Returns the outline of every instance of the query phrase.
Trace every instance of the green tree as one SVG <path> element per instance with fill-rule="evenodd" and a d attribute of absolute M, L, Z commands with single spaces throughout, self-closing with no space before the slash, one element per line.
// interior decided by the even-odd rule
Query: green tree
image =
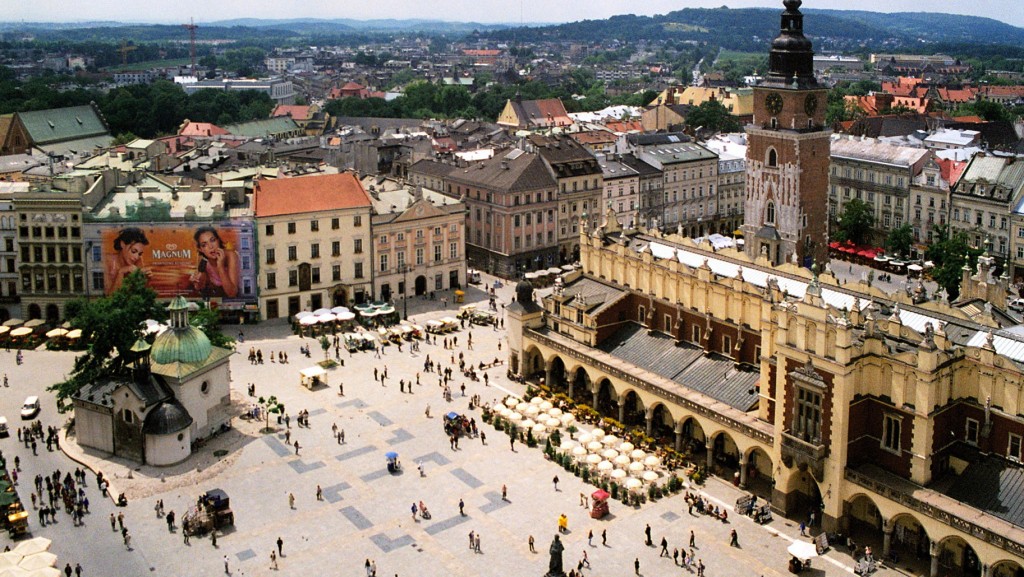
<path fill-rule="evenodd" d="M 886 249 L 893 254 L 905 257 L 910 254 L 913 240 L 913 229 L 908 223 L 903 225 L 890 231 L 885 244 Z"/>
<path fill-rule="evenodd" d="M 931 272 L 932 278 L 942 287 L 946 290 L 950 300 L 956 299 L 960 294 L 963 266 L 968 265 L 973 269 L 979 256 L 983 253 L 983 249 L 971 247 L 966 233 L 962 231 L 957 232 L 951 235 L 947 226 L 935 227 L 935 241 L 926 249 L 925 258 L 933 262 L 936 266 Z"/>
<path fill-rule="evenodd" d="M 853 242 L 855 244 L 863 244 L 868 241 L 874 222 L 873 210 L 871 206 L 859 199 L 854 198 L 847 202 L 843 208 L 843 212 L 839 216 L 836 240 Z"/>
<path fill-rule="evenodd" d="M 329 353 L 331 345 L 330 341 L 326 335 L 322 335 L 319 341 L 320 346 L 323 350 L 325 357 L 325 361 L 329 360 Z"/>
<path fill-rule="evenodd" d="M 285 408 L 284 404 L 278 401 L 275 395 L 265 398 L 261 396 L 257 400 L 258 405 L 262 407 L 265 415 L 265 425 L 264 432 L 273 432 L 269 425 L 270 414 L 283 415 Z"/>
<path fill-rule="evenodd" d="M 200 305 L 200 309 L 191 315 L 190 323 L 203 332 L 214 346 L 231 349 L 235 349 L 235 341 L 223 333 L 220 324 L 220 316 L 217 311 L 205 306 Z"/>
<path fill-rule="evenodd" d="M 82 341 L 90 344 L 85 353 L 76 358 L 70 377 L 64 381 L 52 385 L 47 389 L 57 393 L 58 410 L 63 413 L 70 409 L 69 399 L 84 386 L 97 380 L 123 374 L 126 369 L 126 361 L 131 358 L 130 349 L 139 337 L 141 325 L 146 319 L 163 319 L 166 313 L 156 300 L 156 293 L 146 286 L 147 279 L 140 270 L 125 277 L 121 287 L 109 296 L 92 301 L 77 299 L 68 304 L 67 316 L 71 319 L 71 325 L 82 330 Z"/>
<path fill-rule="evenodd" d="M 686 124 L 693 129 L 702 128 L 706 130 L 722 132 L 738 132 L 741 128 L 739 122 L 733 117 L 722 103 L 716 100 L 709 100 L 690 110 L 686 118 Z"/>

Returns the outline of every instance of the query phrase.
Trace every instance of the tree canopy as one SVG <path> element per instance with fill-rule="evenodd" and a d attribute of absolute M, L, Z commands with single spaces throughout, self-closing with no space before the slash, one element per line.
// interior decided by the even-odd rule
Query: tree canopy
<path fill-rule="evenodd" d="M 846 202 L 838 220 L 838 227 L 835 240 L 844 241 L 849 241 L 855 244 L 864 244 L 869 240 L 874 223 L 873 208 L 868 204 L 856 197 Z"/>
<path fill-rule="evenodd" d="M 76 358 L 70 377 L 66 380 L 52 385 L 48 389 L 57 393 L 58 408 L 62 413 L 70 409 L 69 399 L 83 386 L 99 379 L 123 374 L 126 362 L 130 357 L 130 349 L 139 337 L 141 324 L 148 319 L 162 319 L 167 315 L 156 300 L 157 294 L 146 286 L 147 279 L 139 270 L 126 276 L 121 287 L 109 296 L 94 300 L 77 299 L 68 303 L 66 316 L 71 319 L 71 325 L 82 330 L 82 341 L 90 344 L 85 353 Z"/>
<path fill-rule="evenodd" d="M 886 240 L 885 247 L 890 253 L 905 257 L 910 254 L 913 241 L 913 229 L 908 223 L 891 230 Z"/>
<path fill-rule="evenodd" d="M 694 129 L 702 127 L 705 131 L 722 132 L 737 132 L 742 129 L 737 119 L 730 114 L 728 110 L 719 100 L 708 100 L 688 112 L 686 119 L 686 124 Z"/>
<path fill-rule="evenodd" d="M 931 273 L 933 279 L 946 290 L 950 300 L 956 299 L 960 295 L 962 276 L 962 269 L 966 263 L 973 269 L 979 256 L 983 253 L 983 249 L 970 247 L 969 238 L 962 230 L 951 235 L 947 226 L 935 227 L 935 240 L 927 249 L 925 255 L 926 259 L 934 262 L 935 266 Z"/>

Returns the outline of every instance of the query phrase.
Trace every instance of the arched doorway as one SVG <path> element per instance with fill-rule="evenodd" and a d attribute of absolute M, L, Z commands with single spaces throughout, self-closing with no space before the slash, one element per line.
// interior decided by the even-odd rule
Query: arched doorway
<path fill-rule="evenodd" d="M 347 306 L 348 304 L 346 297 L 346 291 L 342 288 L 338 288 L 333 292 L 332 299 L 332 306 Z"/>
<path fill-rule="evenodd" d="M 414 287 L 416 296 L 421 296 L 425 294 L 427 290 L 427 280 L 425 276 L 421 275 L 416 277 Z"/>
<path fill-rule="evenodd" d="M 993 564 L 991 572 L 991 577 L 1024 577 L 1024 570 L 1017 562 L 1010 560 L 1005 560 Z"/>
<path fill-rule="evenodd" d="M 678 449 L 690 458 L 693 462 L 698 463 L 704 462 L 697 457 L 705 454 L 705 442 L 706 436 L 701 425 L 696 418 L 690 417 L 683 422 L 681 429 L 681 445 Z"/>
<path fill-rule="evenodd" d="M 622 400 L 621 422 L 628 427 L 646 427 L 646 412 L 642 402 L 637 393 L 631 390 L 627 392 Z"/>
<path fill-rule="evenodd" d="M 843 504 L 844 513 L 843 518 L 846 533 L 861 550 L 865 547 L 872 547 L 874 555 L 879 558 L 884 554 L 883 547 L 883 518 L 876 504 L 867 495 L 861 494 Z"/>
<path fill-rule="evenodd" d="M 42 312 L 41 307 L 37 304 L 33 303 L 28 306 L 28 320 L 30 320 L 42 318 Z"/>
<path fill-rule="evenodd" d="M 59 322 L 60 314 L 59 307 L 55 304 L 51 303 L 46 306 L 46 318 L 47 322 L 54 325 Z"/>
<path fill-rule="evenodd" d="M 968 577 L 981 577 L 981 564 L 975 551 L 963 538 L 953 535 L 942 540 L 937 547 L 940 572 Z"/>
<path fill-rule="evenodd" d="M 789 477 L 786 489 L 786 504 L 785 509 L 787 517 L 797 520 L 804 521 L 808 520 L 813 512 L 813 526 L 819 526 L 821 522 L 821 515 L 823 508 L 823 502 L 820 489 L 810 470 L 797 469 L 792 471 Z"/>
<path fill-rule="evenodd" d="M 559 356 L 555 356 L 550 362 L 548 374 L 549 374 L 549 381 L 546 383 L 552 392 L 561 393 L 567 393 L 568 384 L 565 376 L 566 372 L 564 363 Z"/>
<path fill-rule="evenodd" d="M 381 291 L 380 296 L 381 300 L 386 301 L 390 301 L 392 294 L 391 288 L 389 283 L 384 283 L 381 287 Z"/>
<path fill-rule="evenodd" d="M 670 446 L 674 438 L 674 430 L 675 422 L 673 417 L 663 403 L 657 403 L 651 412 L 650 426 L 651 424 L 650 436 L 654 438 L 663 446 Z"/>
<path fill-rule="evenodd" d="M 930 540 L 923 526 L 912 514 L 901 514 L 894 517 L 890 522 L 892 526 L 892 534 L 890 546 L 890 551 L 896 554 L 900 561 L 909 564 L 915 560 L 921 563 L 922 571 L 930 562 Z"/>
<path fill-rule="evenodd" d="M 592 402 L 591 381 L 588 374 L 584 368 L 580 367 L 575 372 L 573 379 L 572 393 L 571 397 L 575 402 L 589 404 Z"/>
<path fill-rule="evenodd" d="M 712 442 L 712 472 L 717 475 L 727 480 L 732 480 L 735 474 L 739 474 L 739 458 L 740 452 L 735 442 L 729 434 L 725 431 L 721 431 L 714 435 Z"/>
<path fill-rule="evenodd" d="M 755 446 L 748 451 L 746 459 L 746 489 L 756 495 L 770 501 L 774 484 L 773 473 L 773 463 L 769 454 L 759 447 Z"/>
<path fill-rule="evenodd" d="M 528 379 L 538 380 L 544 377 L 544 362 L 543 357 L 539 350 L 535 347 L 531 347 L 524 353 L 522 374 Z"/>
<path fill-rule="evenodd" d="M 615 392 L 609 380 L 606 378 L 599 382 L 598 389 L 597 406 L 594 408 L 603 416 L 618 419 L 618 403 Z"/>

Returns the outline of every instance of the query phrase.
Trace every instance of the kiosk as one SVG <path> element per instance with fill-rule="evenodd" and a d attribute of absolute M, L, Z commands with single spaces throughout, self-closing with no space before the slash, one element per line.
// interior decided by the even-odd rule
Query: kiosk
<path fill-rule="evenodd" d="M 609 511 L 608 500 L 610 496 L 609 493 L 599 489 L 592 493 L 591 498 L 592 500 L 591 517 L 595 519 L 599 519 L 607 515 Z"/>

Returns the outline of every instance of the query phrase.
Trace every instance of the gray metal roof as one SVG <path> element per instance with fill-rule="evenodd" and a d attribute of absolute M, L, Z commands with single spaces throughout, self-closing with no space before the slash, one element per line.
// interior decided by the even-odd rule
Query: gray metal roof
<path fill-rule="evenodd" d="M 563 288 L 562 296 L 567 298 L 563 303 L 579 307 L 577 301 L 581 299 L 586 302 L 586 308 L 588 312 L 593 308 L 612 301 L 625 294 L 625 290 L 600 282 L 595 279 L 583 276 Z"/>
<path fill-rule="evenodd" d="M 705 350 L 687 343 L 678 346 L 673 338 L 661 333 L 648 334 L 647 328 L 635 323 L 631 323 L 600 344 L 597 349 L 707 395 L 732 407 L 745 412 L 755 408 L 758 400 L 756 386 L 760 373 L 736 368 L 732 360 L 716 354 L 705 356 Z"/>
<path fill-rule="evenodd" d="M 969 465 L 945 493 L 950 497 L 1019 526 L 1024 526 L 1024 469 L 1001 458 L 991 456 Z"/>

